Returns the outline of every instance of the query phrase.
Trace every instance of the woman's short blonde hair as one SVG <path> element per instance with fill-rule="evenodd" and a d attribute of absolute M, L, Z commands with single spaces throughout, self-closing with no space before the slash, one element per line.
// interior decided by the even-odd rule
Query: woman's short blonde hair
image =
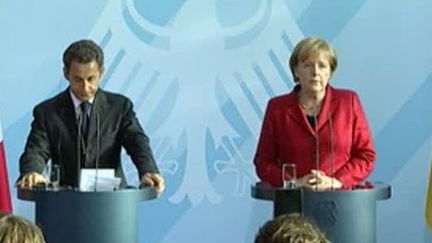
<path fill-rule="evenodd" d="M 45 243 L 44 237 L 40 229 L 34 224 L 26 219 L 22 217 L 10 214 L 6 214 L 0 217 L 0 243 Z"/>
<path fill-rule="evenodd" d="M 256 234 L 255 243 L 330 243 L 326 237 L 321 231 L 313 222 L 306 218 L 298 215 L 290 214 L 292 215 L 282 215 L 275 218 L 266 222 L 259 230 L 257 236 Z"/>
<path fill-rule="evenodd" d="M 324 40 L 320 38 L 316 37 L 306 37 L 297 44 L 294 48 L 290 57 L 289 62 L 290 69 L 294 79 L 295 84 L 299 81 L 294 72 L 295 67 L 301 62 L 311 57 L 315 57 L 322 53 L 326 54 L 329 62 L 332 74 L 336 70 L 337 64 L 337 57 L 335 52 L 333 48 Z"/>

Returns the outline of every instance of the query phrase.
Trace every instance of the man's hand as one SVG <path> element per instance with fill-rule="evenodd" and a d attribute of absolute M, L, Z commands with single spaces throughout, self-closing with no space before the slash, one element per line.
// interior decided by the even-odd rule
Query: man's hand
<path fill-rule="evenodd" d="M 36 172 L 29 172 L 20 179 L 20 180 L 16 182 L 15 186 L 19 188 L 31 189 L 33 186 L 39 183 L 46 183 L 48 182 L 46 178 L 40 174 Z"/>
<path fill-rule="evenodd" d="M 153 186 L 155 187 L 158 194 L 159 195 L 162 193 L 165 187 L 164 182 L 164 180 L 160 174 L 156 173 L 145 173 L 141 178 L 141 183 L 148 186 Z"/>

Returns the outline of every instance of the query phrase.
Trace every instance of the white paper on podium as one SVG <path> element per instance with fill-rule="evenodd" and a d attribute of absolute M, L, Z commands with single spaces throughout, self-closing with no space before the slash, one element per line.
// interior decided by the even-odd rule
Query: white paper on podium
<path fill-rule="evenodd" d="M 115 177 L 114 169 L 82 169 L 81 174 L 79 186 L 79 191 L 111 191 L 119 187 L 121 180 L 120 178 Z M 97 176 L 97 184 L 96 181 L 96 174 Z"/>

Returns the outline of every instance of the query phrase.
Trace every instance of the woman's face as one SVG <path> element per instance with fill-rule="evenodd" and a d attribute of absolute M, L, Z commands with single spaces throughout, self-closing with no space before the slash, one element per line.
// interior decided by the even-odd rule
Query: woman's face
<path fill-rule="evenodd" d="M 332 73 L 329 61 L 327 55 L 323 53 L 319 53 L 319 54 L 315 56 L 311 56 L 302 61 L 300 61 L 294 69 L 294 72 L 299 81 L 299 84 L 304 91 L 312 92 L 316 93 L 324 91 L 331 77 Z"/>

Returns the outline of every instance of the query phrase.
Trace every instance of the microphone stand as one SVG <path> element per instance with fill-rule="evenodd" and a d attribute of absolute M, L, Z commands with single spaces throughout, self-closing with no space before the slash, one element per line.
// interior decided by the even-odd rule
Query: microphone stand
<path fill-rule="evenodd" d="M 100 118 L 99 114 L 97 114 L 96 119 L 97 126 L 96 127 L 96 134 L 97 139 L 96 143 L 96 152 L 95 169 L 95 182 L 94 191 L 97 191 L 98 181 L 98 175 L 99 163 L 100 145 Z"/>
<path fill-rule="evenodd" d="M 317 116 L 318 106 L 315 106 L 315 108 L 313 112 L 314 125 L 315 139 L 316 156 L 315 157 L 315 167 L 318 172 L 319 169 L 319 158 L 320 160 L 319 151 L 320 147 L 319 144 L 318 125 L 318 121 Z M 315 176 L 316 182 L 318 182 L 318 173 L 316 173 Z M 318 183 L 316 183 L 315 190 L 318 190 Z"/>
<path fill-rule="evenodd" d="M 80 177 L 81 171 L 82 156 L 81 158 L 82 146 L 82 133 L 81 129 L 83 116 L 82 114 L 79 114 L 78 119 L 77 139 L 77 152 L 76 150 L 77 158 L 77 182 L 76 187 L 79 192 Z"/>
<path fill-rule="evenodd" d="M 330 143 L 331 163 L 331 178 L 332 176 L 331 185 L 331 190 L 334 191 L 334 181 L 335 167 L 334 150 L 334 146 L 333 129 L 333 125 L 331 117 L 331 114 L 328 114 L 329 129 L 330 135 Z"/>

